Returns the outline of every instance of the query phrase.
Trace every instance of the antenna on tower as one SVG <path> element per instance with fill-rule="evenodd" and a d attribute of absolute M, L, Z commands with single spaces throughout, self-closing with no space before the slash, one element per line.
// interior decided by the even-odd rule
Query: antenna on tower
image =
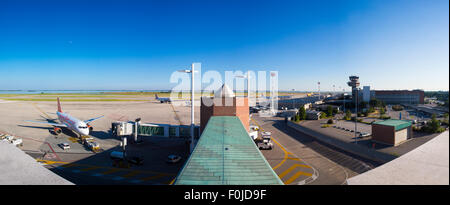
<path fill-rule="evenodd" d="M 318 82 L 318 89 L 319 99 L 319 101 L 321 97 L 320 92 L 320 82 Z"/>

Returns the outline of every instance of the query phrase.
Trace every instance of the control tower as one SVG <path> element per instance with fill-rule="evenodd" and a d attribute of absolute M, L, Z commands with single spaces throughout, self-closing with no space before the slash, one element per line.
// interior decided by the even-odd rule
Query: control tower
<path fill-rule="evenodd" d="M 352 99 L 355 104 L 356 104 L 357 101 L 356 101 L 358 97 L 358 93 L 357 93 L 359 85 L 360 85 L 359 78 L 358 76 L 351 76 L 349 77 L 350 81 L 346 84 L 348 84 L 348 86 L 352 87 Z"/>

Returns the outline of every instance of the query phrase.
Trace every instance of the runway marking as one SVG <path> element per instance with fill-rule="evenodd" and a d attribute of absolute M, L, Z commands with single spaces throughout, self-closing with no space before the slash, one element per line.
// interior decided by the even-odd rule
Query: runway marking
<path fill-rule="evenodd" d="M 38 159 L 35 161 L 41 162 L 45 164 L 51 165 L 52 164 L 68 164 L 68 162 L 57 161 L 45 160 Z"/>
<path fill-rule="evenodd" d="M 49 116 L 36 105 L 36 103 L 32 102 L 34 103 L 31 103 L 34 107 L 49 119 L 51 119 L 51 117 Z"/>
<path fill-rule="evenodd" d="M 129 173 L 122 176 L 123 178 L 127 178 L 132 177 L 141 173 L 140 171 L 133 171 L 129 172 Z"/>
<path fill-rule="evenodd" d="M 309 177 L 313 175 L 311 173 L 307 173 L 305 172 L 299 171 L 286 181 L 283 183 L 288 184 L 289 184 L 293 182 L 295 180 L 301 175 L 309 176 Z"/>
<path fill-rule="evenodd" d="M 303 160 L 298 159 L 300 158 L 292 157 L 288 157 L 288 159 L 289 159 L 301 162 Z"/>
<path fill-rule="evenodd" d="M 178 115 L 172 103 L 170 103 L 170 104 L 175 115 L 177 120 L 178 120 L 180 126 L 181 124 L 182 126 L 182 123 L 179 116 Z"/>
<path fill-rule="evenodd" d="M 173 179 L 164 183 L 163 184 L 167 185 L 171 185 L 174 181 L 176 179 Z"/>
<path fill-rule="evenodd" d="M 277 175 L 281 178 L 282 178 L 295 169 L 295 168 L 300 167 L 310 168 L 312 167 L 305 165 L 295 164 L 293 165 L 289 168 L 284 171 L 284 172 L 279 175 Z"/>
<path fill-rule="evenodd" d="M 79 166 L 80 165 L 74 164 L 63 164 L 65 165 L 61 165 L 61 167 L 67 168 Z"/>
<path fill-rule="evenodd" d="M 85 169 L 80 169 L 80 171 L 89 171 L 97 169 L 100 169 L 102 167 L 91 166 L 93 167 L 83 168 Z"/>
<path fill-rule="evenodd" d="M 120 169 L 115 168 L 111 168 L 111 169 L 105 172 L 100 173 L 103 175 L 105 175 L 110 174 L 121 171 Z"/>
<path fill-rule="evenodd" d="M 277 165 L 272 168 L 274 170 L 278 168 L 285 163 L 288 157 L 288 153 L 281 144 L 279 144 L 272 136 L 272 140 L 282 149 L 284 153 L 284 157 L 282 161 Z M 249 118 L 260 128 L 258 129 L 262 131 L 263 133 L 264 131 L 264 130 L 253 118 Z"/>
<path fill-rule="evenodd" d="M 166 176 L 163 174 L 159 174 L 157 175 L 156 175 L 140 179 L 142 181 L 146 181 L 159 178 Z"/>
<path fill-rule="evenodd" d="M 279 164 L 272 168 L 274 170 L 282 166 L 287 160 L 288 159 L 301 162 L 305 164 L 295 164 L 291 167 L 288 169 L 292 169 L 290 171 L 286 170 L 281 174 L 280 173 L 279 178 L 281 178 L 288 174 L 290 172 L 296 167 L 302 167 L 309 168 L 313 170 L 314 174 L 306 173 L 307 172 L 298 173 L 298 172 L 292 177 L 286 181 L 290 183 L 293 181 L 301 175 L 311 176 L 313 180 L 308 182 L 309 183 L 313 181 L 317 178 L 319 174 L 314 167 L 307 165 L 308 163 L 305 162 L 299 158 L 295 157 L 289 157 L 289 155 L 291 155 L 295 156 L 292 152 L 288 152 L 279 142 L 272 137 L 272 140 L 283 150 L 284 154 L 285 154 L 283 159 Z M 265 130 L 252 118 L 250 118 L 259 128 L 262 132 L 263 131 Z M 293 178 L 295 175 L 297 177 Z M 302 181 L 305 182 L 306 179 Z"/>
<path fill-rule="evenodd" d="M 68 139 L 73 143 L 78 143 L 79 141 L 79 139 L 74 137 L 69 137 Z"/>

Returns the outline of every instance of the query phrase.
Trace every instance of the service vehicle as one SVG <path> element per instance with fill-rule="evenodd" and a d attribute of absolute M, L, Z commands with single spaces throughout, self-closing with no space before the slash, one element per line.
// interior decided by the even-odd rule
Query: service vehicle
<path fill-rule="evenodd" d="M 169 155 L 167 161 L 168 163 L 172 163 L 173 164 L 179 162 L 181 160 L 181 156 L 176 155 L 172 154 L 173 155 Z"/>
<path fill-rule="evenodd" d="M 16 138 L 18 139 L 14 139 L 10 142 L 14 145 L 17 146 L 23 146 L 23 140 L 20 138 Z"/>
<path fill-rule="evenodd" d="M 67 143 L 62 143 L 58 144 L 59 147 L 64 150 L 69 149 L 70 149 L 70 145 Z"/>
<path fill-rule="evenodd" d="M 368 133 L 363 132 L 365 133 L 360 133 L 360 137 L 368 137 L 372 134 Z"/>
<path fill-rule="evenodd" d="M 273 149 L 273 143 L 271 141 L 271 132 L 266 132 L 268 131 L 261 133 L 262 139 L 257 139 L 256 143 L 258 148 L 261 150 L 269 150 Z"/>

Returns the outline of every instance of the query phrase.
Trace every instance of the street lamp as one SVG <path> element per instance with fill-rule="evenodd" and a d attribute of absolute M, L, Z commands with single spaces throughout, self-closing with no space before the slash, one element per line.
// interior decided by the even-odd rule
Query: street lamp
<path fill-rule="evenodd" d="M 247 71 L 247 75 L 243 76 L 245 75 L 237 75 L 234 77 L 241 78 L 247 79 L 247 97 L 250 98 L 250 73 L 251 72 Z"/>
<path fill-rule="evenodd" d="M 194 146 L 194 108 L 194 98 L 195 94 L 194 87 L 194 73 L 198 71 L 195 71 L 194 68 L 194 64 L 191 64 L 191 70 L 180 70 L 177 72 L 190 73 L 191 73 L 191 136 L 190 149 L 190 153 L 192 153 Z"/>

